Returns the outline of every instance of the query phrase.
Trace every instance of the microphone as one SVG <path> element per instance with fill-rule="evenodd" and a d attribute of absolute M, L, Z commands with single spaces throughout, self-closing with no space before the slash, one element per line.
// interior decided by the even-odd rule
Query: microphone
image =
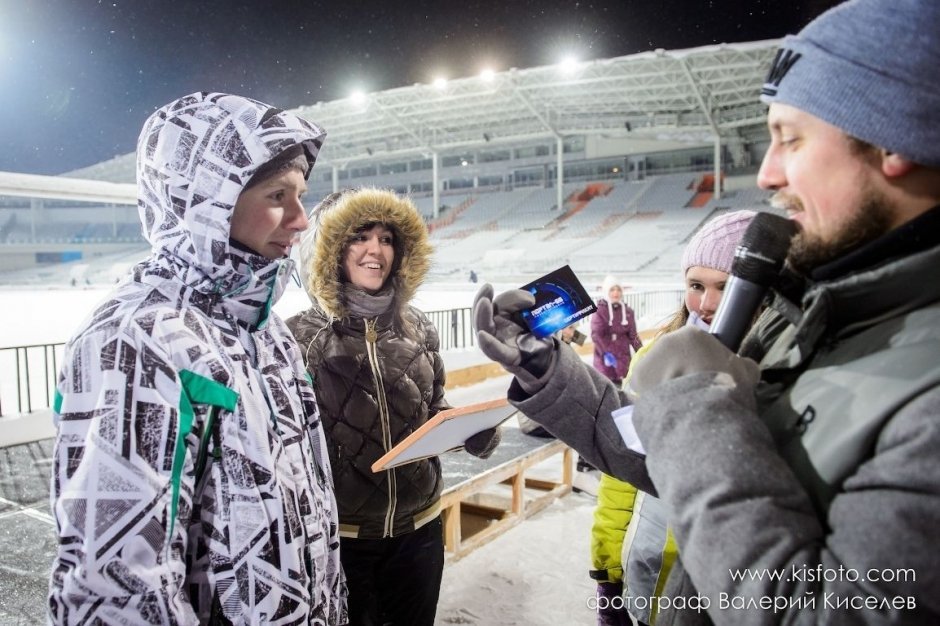
<path fill-rule="evenodd" d="M 790 220 L 771 213 L 758 213 L 748 226 L 736 251 L 731 270 L 731 277 L 726 285 L 722 299 L 709 330 L 723 345 L 736 352 L 739 348 L 767 291 L 777 276 L 785 260 L 792 238 L 796 231 L 796 225 Z"/>

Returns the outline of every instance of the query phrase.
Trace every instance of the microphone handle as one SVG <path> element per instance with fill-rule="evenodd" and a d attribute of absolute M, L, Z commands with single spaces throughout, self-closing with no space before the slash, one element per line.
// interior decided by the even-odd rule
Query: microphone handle
<path fill-rule="evenodd" d="M 709 329 L 709 333 L 715 335 L 723 345 L 736 352 L 739 348 L 767 291 L 766 287 L 732 275 L 726 285 L 721 303 Z"/>

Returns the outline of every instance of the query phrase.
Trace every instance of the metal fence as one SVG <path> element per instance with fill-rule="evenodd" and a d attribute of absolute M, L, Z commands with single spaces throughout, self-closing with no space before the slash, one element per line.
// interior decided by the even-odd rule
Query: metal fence
<path fill-rule="evenodd" d="M 625 292 L 623 298 L 627 305 L 633 309 L 638 324 L 645 322 L 645 327 L 658 327 L 674 314 L 682 304 L 685 293 L 683 290 L 675 289 L 671 290 Z"/>
<path fill-rule="evenodd" d="M 27 413 L 51 407 L 55 392 L 55 385 L 64 347 L 64 343 L 53 343 L 22 346 L 0 347 L 0 416 L 21 413 Z M 475 346 L 475 336 L 472 326 L 472 309 L 463 308 L 425 312 L 439 331 L 441 343 L 441 350 L 464 349 Z M 625 302 L 635 310 L 637 320 L 647 320 L 650 325 L 657 325 L 676 309 L 682 301 L 682 290 L 631 292 L 625 293 Z"/>
<path fill-rule="evenodd" d="M 473 332 L 471 318 L 472 308 L 464 308 L 425 312 L 439 332 L 441 345 L 441 350 L 465 348 L 475 346 L 475 333 Z"/>
<path fill-rule="evenodd" d="M 29 413 L 35 410 L 51 407 L 54 396 L 56 378 L 64 347 L 63 342 L 53 344 L 40 344 L 0 348 L 0 416 L 18 413 Z"/>
<path fill-rule="evenodd" d="M 52 407 L 56 381 L 65 343 L 20 346 L 0 347 L 0 416 L 27 413 Z M 426 312 L 440 333 L 441 350 L 473 347 L 476 339 L 471 327 L 470 308 Z"/>

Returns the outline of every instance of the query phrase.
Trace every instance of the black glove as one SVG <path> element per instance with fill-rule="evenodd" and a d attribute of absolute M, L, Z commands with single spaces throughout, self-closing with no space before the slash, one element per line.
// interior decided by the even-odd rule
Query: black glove
<path fill-rule="evenodd" d="M 758 366 L 753 360 L 738 356 L 722 344 L 715 336 L 693 326 L 685 326 L 658 339 L 643 359 L 638 360 L 633 368 L 629 383 L 631 394 L 637 396 L 669 380 L 691 374 L 708 371 L 728 373 L 735 385 L 755 387 L 759 379 L 760 374 Z"/>
<path fill-rule="evenodd" d="M 488 283 L 483 285 L 475 297 L 473 313 L 478 344 L 481 350 L 487 357 L 503 366 L 507 371 L 514 375 L 525 392 L 533 394 L 543 387 L 554 361 L 555 341 L 550 338 L 538 339 L 513 318 L 516 313 L 534 306 L 535 300 L 532 294 L 524 290 L 510 290 L 493 298 L 493 287 Z"/>
<path fill-rule="evenodd" d="M 475 434 L 468 438 L 464 443 L 464 448 L 468 453 L 481 459 L 485 459 L 492 455 L 501 440 L 501 430 L 497 427 L 486 429 Z"/>
<path fill-rule="evenodd" d="M 621 596 L 622 592 L 622 582 L 599 582 L 597 586 L 596 594 L 597 606 L 597 626 L 630 626 L 631 620 L 625 608 L 624 600 Z"/>

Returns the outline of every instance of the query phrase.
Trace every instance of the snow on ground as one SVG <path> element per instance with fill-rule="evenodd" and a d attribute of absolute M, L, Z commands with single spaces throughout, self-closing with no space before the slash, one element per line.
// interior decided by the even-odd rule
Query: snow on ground
<path fill-rule="evenodd" d="M 559 500 L 465 557 L 445 566 L 436 625 L 469 624 L 492 626 L 526 625 L 531 626 L 564 625 L 568 626 L 593 625 L 597 620 L 587 602 L 594 597 L 595 583 L 587 576 L 590 568 L 589 541 L 595 498 L 582 493 L 573 493 Z"/>

